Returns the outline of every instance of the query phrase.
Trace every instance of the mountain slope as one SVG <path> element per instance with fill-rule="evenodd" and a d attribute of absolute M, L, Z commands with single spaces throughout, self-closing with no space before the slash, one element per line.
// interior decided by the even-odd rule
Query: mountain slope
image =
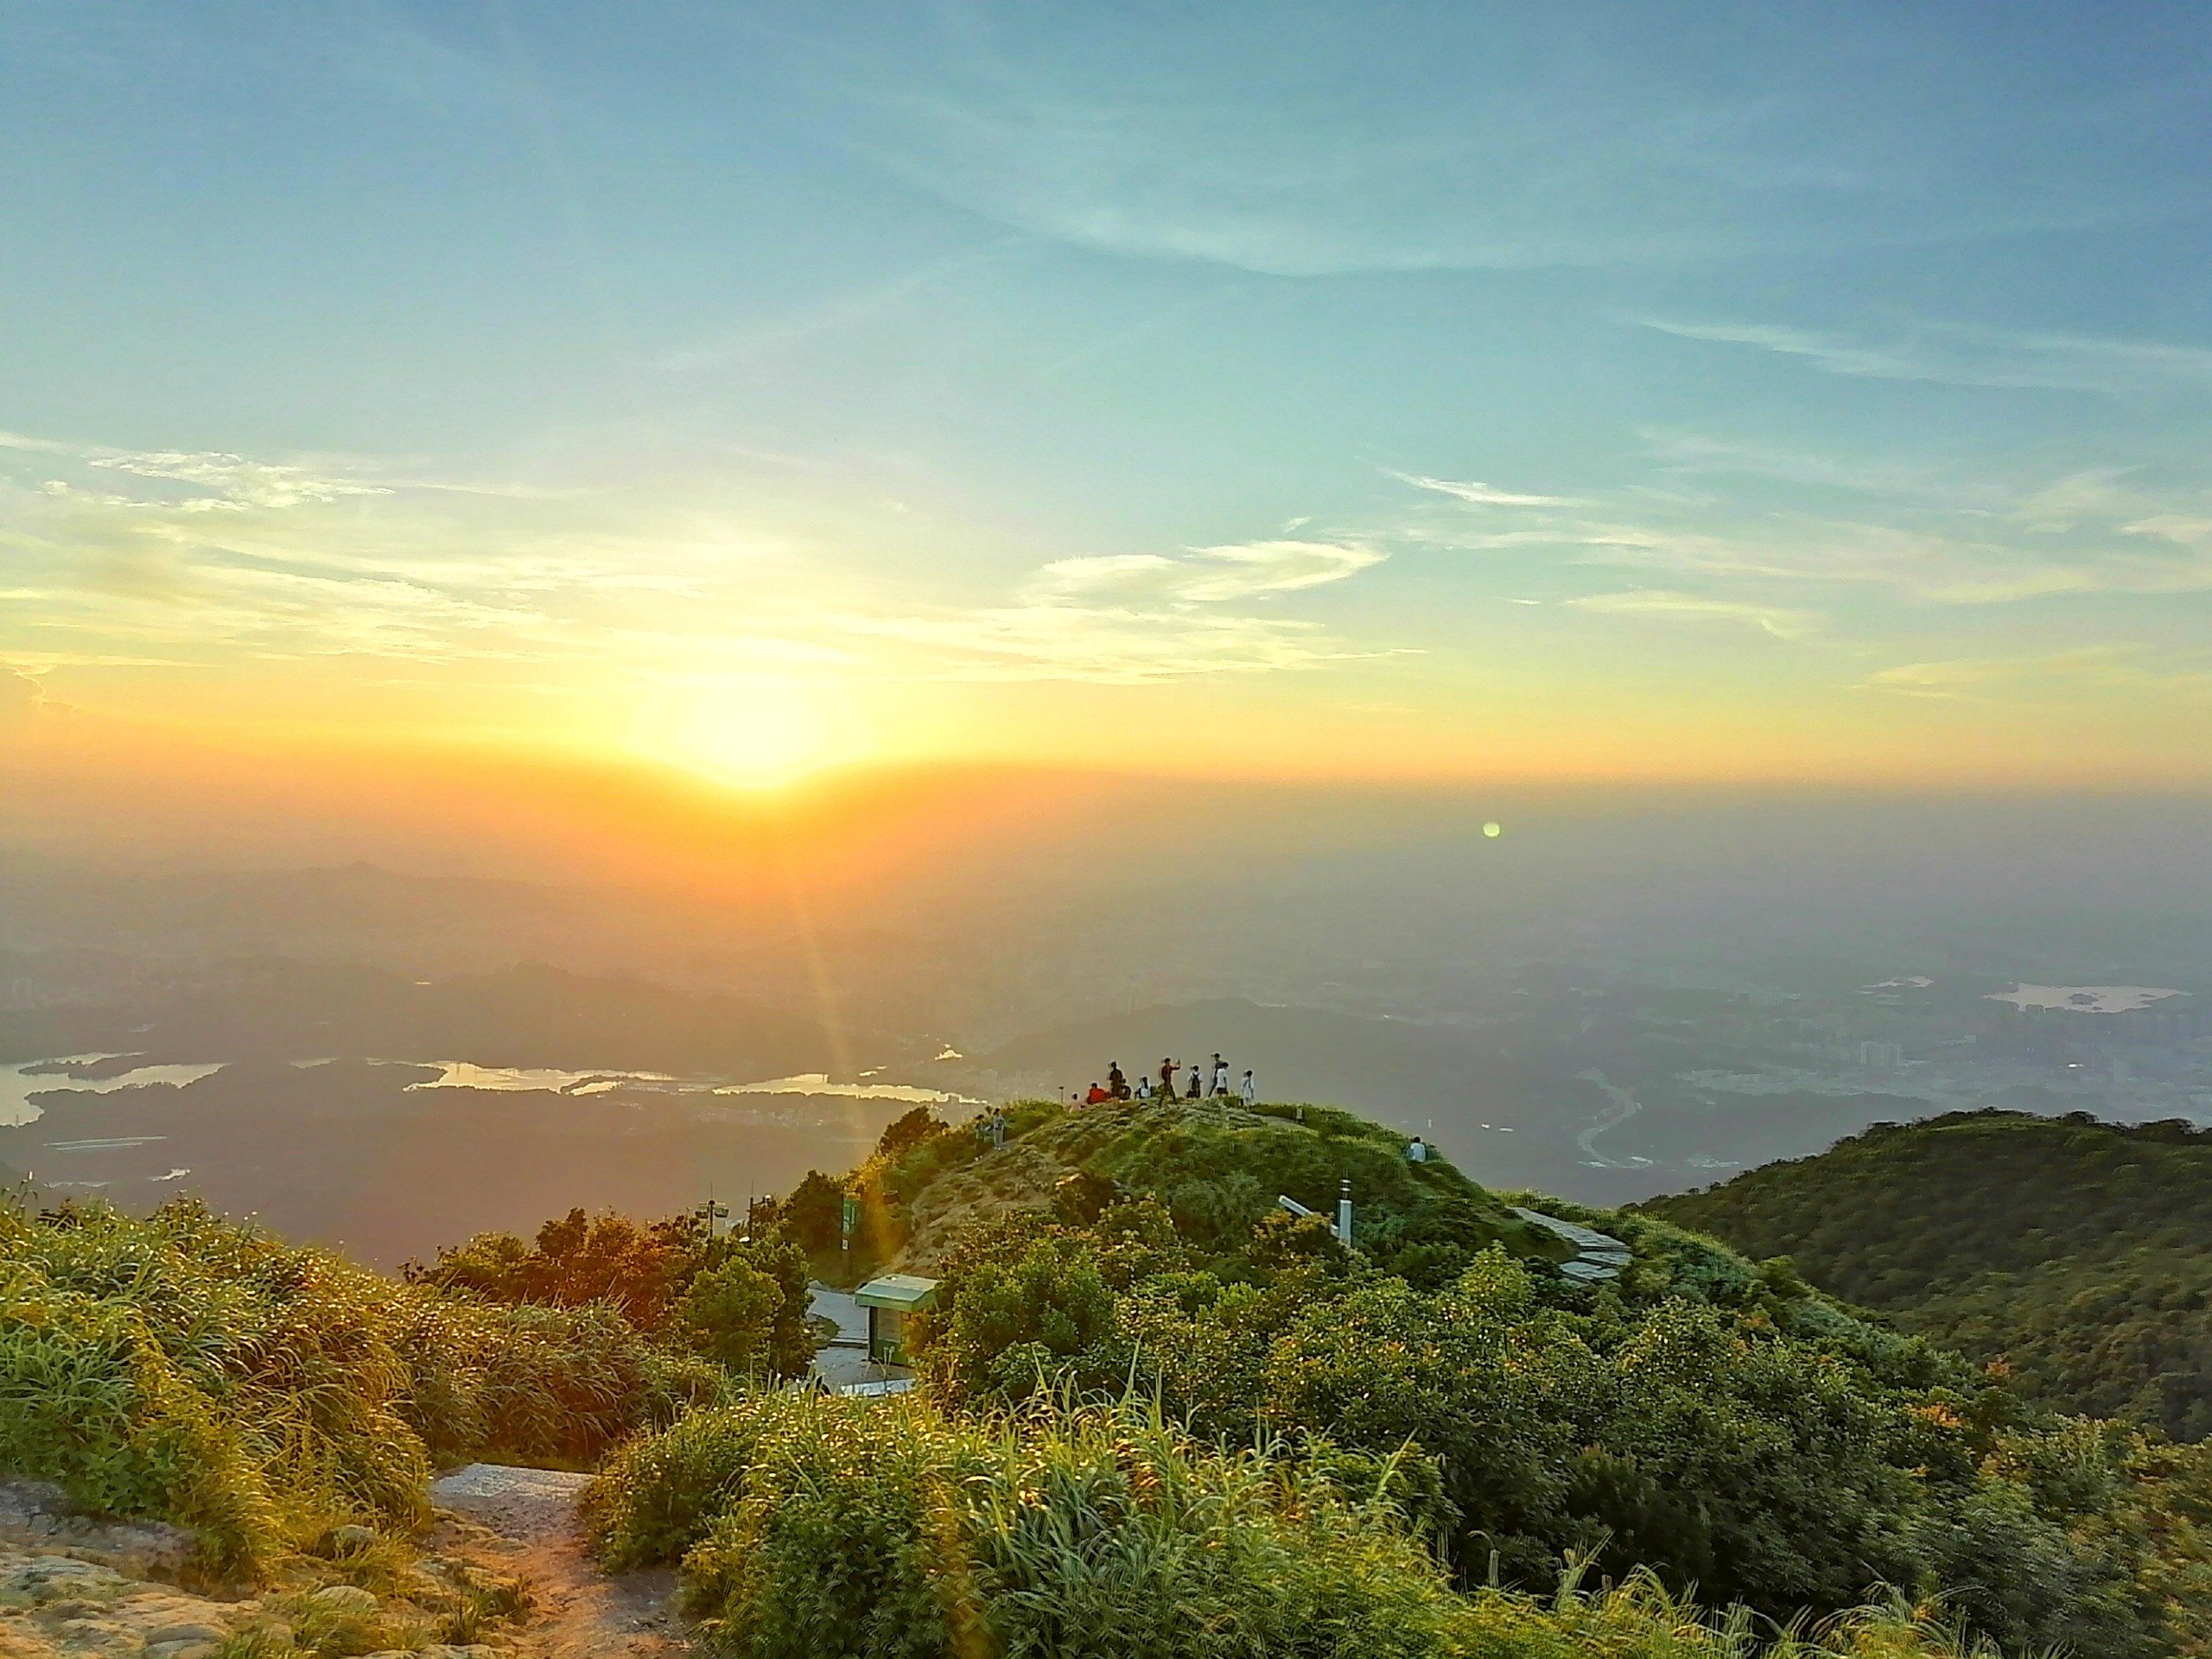
<path fill-rule="evenodd" d="M 1815 1157 L 1770 1165 L 1704 1192 L 1649 1201 L 1643 1211 L 1715 1236 L 1754 1258 L 1787 1254 L 1813 1283 L 1973 1357 L 2008 1366 L 2027 1392 L 2059 1408 L 2155 1423 L 2182 1440 L 2212 1435 L 2212 1135 L 2176 1121 L 2124 1128 L 2076 1115 L 2055 1120 L 1996 1111 L 1948 1115 L 1910 1126 L 1878 1125 Z"/>

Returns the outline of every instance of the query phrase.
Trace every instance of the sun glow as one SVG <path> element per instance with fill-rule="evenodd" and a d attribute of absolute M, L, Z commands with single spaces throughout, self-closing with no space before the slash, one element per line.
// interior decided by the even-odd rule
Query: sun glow
<path fill-rule="evenodd" d="M 768 677 L 742 677 L 671 685 L 641 713 L 638 746 L 652 754 L 735 787 L 773 789 L 828 767 L 864 758 L 869 747 L 849 701 L 830 687 Z"/>

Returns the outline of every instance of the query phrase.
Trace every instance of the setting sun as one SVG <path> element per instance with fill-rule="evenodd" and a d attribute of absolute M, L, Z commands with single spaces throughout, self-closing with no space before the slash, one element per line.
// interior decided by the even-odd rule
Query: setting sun
<path fill-rule="evenodd" d="M 868 747 L 849 700 L 830 688 L 772 677 L 751 677 L 673 685 L 643 712 L 637 746 L 656 757 L 734 786 L 750 789 L 776 788 L 825 768 L 865 757 Z"/>

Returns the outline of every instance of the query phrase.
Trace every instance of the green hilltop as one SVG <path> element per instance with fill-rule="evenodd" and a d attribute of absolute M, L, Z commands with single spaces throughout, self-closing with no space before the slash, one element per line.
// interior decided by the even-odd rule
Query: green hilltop
<path fill-rule="evenodd" d="M 1754 1255 L 1787 1255 L 1821 1287 L 1971 1357 L 2006 1366 L 2023 1394 L 2060 1409 L 2152 1423 L 2177 1440 L 2196 1441 L 2212 1434 L 2212 1135 L 2177 1120 L 2122 1127 L 2075 1114 L 2058 1120 L 1993 1110 L 1947 1115 L 1908 1126 L 1878 1124 L 1816 1156 L 1770 1165 L 1704 1192 L 1649 1202 L 1643 1211 L 1708 1232 Z"/>
<path fill-rule="evenodd" d="M 95 1207 L 0 1216 L 0 1472 L 59 1481 L 90 1509 L 192 1528 L 211 1580 L 270 1583 L 351 1525 L 404 1551 L 423 1533 L 429 1469 L 481 1457 L 600 1470 L 585 1505 L 594 1548 L 607 1567 L 676 1567 L 698 1642 L 730 1659 L 861 1656 L 1480 1656 L 1486 1659 L 1935 1656 L 2056 1649 L 2124 1659 L 2204 1655 L 2212 1601 L 2212 1459 L 2141 1427 L 2059 1416 L 1967 1358 L 1866 1319 L 1779 1262 L 1759 1262 L 1662 1218 L 1492 1192 L 1385 1128 L 1332 1109 L 1162 1103 L 1008 1108 L 1004 1140 L 912 1112 L 854 1172 L 815 1174 L 726 1239 L 683 1217 L 648 1224 L 573 1212 L 525 1238 L 480 1234 L 395 1281 L 180 1204 L 142 1221 Z M 898 1268 L 941 1280 L 910 1339 L 919 1386 L 893 1401 L 827 1396 L 786 1384 L 806 1366 L 806 1278 Z M 264 1633 L 251 1659 L 365 1654 L 357 1635 Z M 1575 1246 L 1528 1211 L 1599 1230 L 1621 1245 L 1601 1274 L 1569 1273 Z M 1357 1216 L 1350 1249 L 1325 1222 L 1349 1179 Z M 859 1236 L 841 1247 L 846 1201 L 857 1200 Z"/>

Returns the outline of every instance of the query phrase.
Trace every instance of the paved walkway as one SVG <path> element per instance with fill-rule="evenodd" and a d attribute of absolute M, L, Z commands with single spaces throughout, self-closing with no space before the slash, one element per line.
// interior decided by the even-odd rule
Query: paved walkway
<path fill-rule="evenodd" d="M 1629 1265 L 1633 1256 L 1628 1246 L 1618 1239 L 1529 1208 L 1515 1206 L 1512 1212 L 1520 1218 L 1545 1230 L 1576 1246 L 1578 1253 L 1574 1259 L 1560 1264 L 1560 1271 L 1569 1278 L 1588 1281 L 1618 1277 L 1620 1270 Z"/>

